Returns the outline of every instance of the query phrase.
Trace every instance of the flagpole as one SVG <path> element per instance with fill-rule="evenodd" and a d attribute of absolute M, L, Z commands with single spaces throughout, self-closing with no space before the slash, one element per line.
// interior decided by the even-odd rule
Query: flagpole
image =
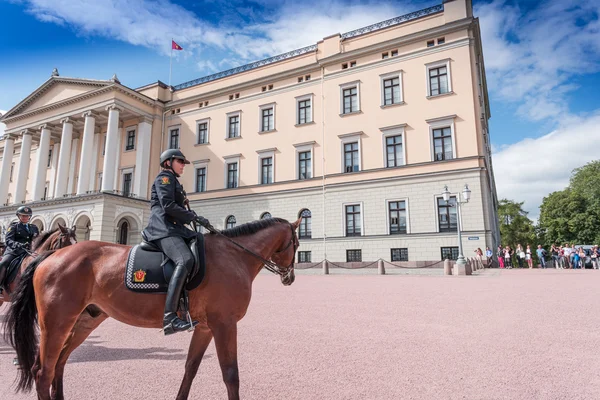
<path fill-rule="evenodd" d="M 169 80 L 169 89 L 171 86 L 171 82 L 172 66 L 172 62 L 173 44 L 173 38 L 172 41 L 170 56 L 170 63 Z"/>

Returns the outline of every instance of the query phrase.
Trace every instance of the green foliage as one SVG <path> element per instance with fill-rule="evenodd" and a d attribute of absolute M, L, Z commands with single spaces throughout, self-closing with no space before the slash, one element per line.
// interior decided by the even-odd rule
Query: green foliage
<path fill-rule="evenodd" d="M 518 203 L 507 199 L 503 199 L 499 201 L 498 212 L 499 223 L 503 246 L 509 245 L 511 248 L 516 249 L 517 244 L 521 244 L 525 249 L 527 244 L 531 244 L 533 252 L 537 245 L 533 222 L 527 216 L 527 212 L 522 209 L 524 202 Z"/>

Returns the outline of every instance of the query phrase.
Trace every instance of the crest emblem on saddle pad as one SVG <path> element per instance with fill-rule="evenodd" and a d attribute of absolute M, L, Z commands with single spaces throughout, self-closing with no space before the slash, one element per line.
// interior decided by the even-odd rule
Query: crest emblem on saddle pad
<path fill-rule="evenodd" d="M 144 282 L 146 277 L 146 272 L 143 270 L 141 269 L 134 272 L 134 282 L 140 283 L 138 282 Z"/>

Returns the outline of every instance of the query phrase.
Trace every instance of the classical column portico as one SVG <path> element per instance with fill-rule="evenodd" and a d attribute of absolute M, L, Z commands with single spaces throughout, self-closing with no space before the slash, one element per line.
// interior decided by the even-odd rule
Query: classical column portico
<path fill-rule="evenodd" d="M 79 147 L 79 138 L 73 138 L 71 146 L 71 152 L 69 168 L 69 175 L 67 189 L 67 194 L 73 194 L 75 191 L 75 175 L 77 159 L 77 154 Z"/>
<path fill-rule="evenodd" d="M 60 152 L 59 157 L 54 195 L 55 199 L 61 197 L 66 194 L 68 181 L 69 167 L 73 130 L 73 124 L 71 118 L 64 118 L 61 122 L 63 126 L 61 138 Z"/>
<path fill-rule="evenodd" d="M 96 114 L 91 111 L 89 111 L 82 114 L 85 119 L 81 153 L 78 178 L 77 191 L 76 190 L 77 195 L 85 194 L 89 189 L 89 183 L 90 175 L 89 171 L 93 159 L 94 131 Z"/>
<path fill-rule="evenodd" d="M 103 168 L 102 191 L 114 191 L 115 189 L 116 169 L 119 167 L 116 165 L 119 137 L 119 116 L 122 109 L 115 105 L 111 105 L 106 108 L 109 112 L 106 145 Z"/>
<path fill-rule="evenodd" d="M 141 198 L 147 198 L 148 184 L 148 179 L 150 159 L 151 132 L 152 128 L 152 119 L 147 117 L 142 117 L 138 125 L 136 151 L 136 163 L 134 185 L 134 193 L 138 195 Z"/>
<path fill-rule="evenodd" d="M 100 147 L 100 137 L 101 137 L 100 133 L 94 133 L 93 144 L 92 158 L 90 167 L 89 172 L 89 183 L 88 190 L 92 193 L 95 189 L 96 177 L 97 167 L 98 155 Z M 97 189 L 100 190 L 100 188 Z"/>
<path fill-rule="evenodd" d="M 51 131 L 48 126 L 45 124 L 40 126 L 41 131 L 40 136 L 40 140 L 36 154 L 36 162 L 32 201 L 40 201 L 44 196 L 44 191 L 46 179 L 47 165 L 48 161 L 47 160 L 49 152 Z"/>
<path fill-rule="evenodd" d="M 14 204 L 21 204 L 25 199 L 29 171 L 30 159 L 32 140 L 32 136 L 30 131 L 26 129 L 22 133 L 21 151 L 19 159 L 18 172 L 14 200 Z"/>
<path fill-rule="evenodd" d="M 58 158 L 60 150 L 60 143 L 55 143 L 52 148 L 52 157 L 50 167 L 50 173 L 48 193 L 47 194 L 46 199 L 53 198 L 55 191 L 56 173 L 58 165 Z"/>
<path fill-rule="evenodd" d="M 10 172 L 14 151 L 14 137 L 7 135 L 5 135 L 3 157 L 0 173 L 0 206 L 4 205 L 7 201 L 8 195 L 8 190 L 10 179 Z"/>

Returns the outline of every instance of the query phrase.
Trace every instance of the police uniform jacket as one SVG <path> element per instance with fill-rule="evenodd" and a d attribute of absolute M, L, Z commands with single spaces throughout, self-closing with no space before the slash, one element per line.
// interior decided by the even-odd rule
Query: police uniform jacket
<path fill-rule="evenodd" d="M 18 256 L 26 252 L 25 250 L 17 247 L 17 243 L 27 243 L 31 244 L 32 240 L 39 235 L 39 231 L 36 225 L 30 224 L 29 223 L 25 224 L 18 222 L 14 222 L 9 227 L 5 236 L 6 250 L 3 256 L 13 255 Z"/>
<path fill-rule="evenodd" d="M 151 191 L 151 212 L 148 225 L 144 230 L 143 234 L 146 240 L 153 241 L 167 237 L 177 236 L 188 239 L 196 236 L 196 232 L 183 225 L 188 224 L 193 221 L 196 216 L 194 212 L 185 209 L 184 202 L 186 196 L 182 186 L 175 175 L 171 170 L 164 170 L 159 173 L 152 186 Z"/>

